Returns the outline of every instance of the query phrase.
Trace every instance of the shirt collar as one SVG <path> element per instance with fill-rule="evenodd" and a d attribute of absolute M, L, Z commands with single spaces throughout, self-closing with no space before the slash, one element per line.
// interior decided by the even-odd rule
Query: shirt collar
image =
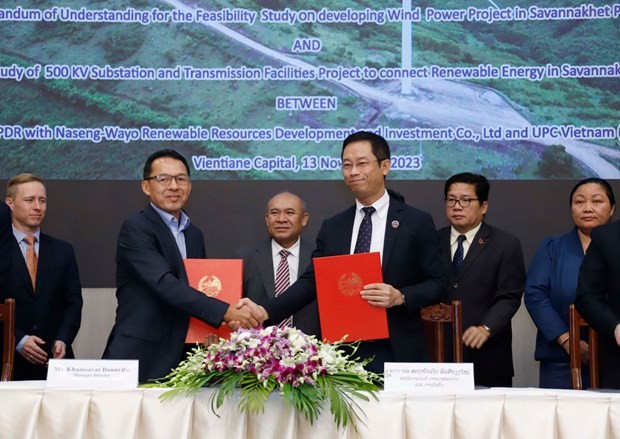
<path fill-rule="evenodd" d="M 389 194 L 386 190 L 381 198 L 380 198 L 371 205 L 376 209 L 376 213 L 380 219 L 384 219 L 387 217 L 387 213 L 389 205 Z M 356 212 L 360 213 L 362 208 L 369 206 L 365 206 L 356 199 Z"/>
<path fill-rule="evenodd" d="M 298 237 L 298 239 L 294 245 L 289 248 L 285 249 L 287 250 L 295 257 L 299 257 L 300 247 L 300 237 Z M 274 257 L 279 254 L 279 252 L 285 247 L 283 247 L 276 242 L 276 241 L 272 239 L 271 242 L 272 256 Z"/>
<path fill-rule="evenodd" d="M 28 236 L 28 234 L 12 226 L 13 232 L 13 234 L 18 243 L 21 243 L 26 236 Z M 40 229 L 36 231 L 31 235 L 36 237 L 36 242 L 40 242 Z"/>
<path fill-rule="evenodd" d="M 467 236 L 466 237 L 467 242 L 471 244 L 473 241 L 475 236 L 478 232 L 482 224 L 482 222 L 480 222 L 476 227 L 465 233 L 463 235 Z M 453 245 L 457 240 L 458 236 L 462 235 L 462 233 L 458 232 L 452 225 L 451 227 L 451 231 L 450 244 Z"/>
<path fill-rule="evenodd" d="M 190 223 L 190 219 L 185 213 L 184 211 L 181 211 L 180 218 L 180 222 L 173 215 L 169 213 L 164 211 L 151 202 L 150 204 L 153 208 L 159 215 L 169 227 L 172 226 L 176 228 L 180 231 L 184 231 L 188 227 Z"/>

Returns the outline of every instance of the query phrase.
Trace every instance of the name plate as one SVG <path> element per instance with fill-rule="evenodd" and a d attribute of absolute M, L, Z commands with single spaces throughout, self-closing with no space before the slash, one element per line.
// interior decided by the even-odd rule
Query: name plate
<path fill-rule="evenodd" d="M 469 392 L 474 390 L 473 363 L 392 363 L 386 362 L 384 365 L 384 389 L 387 391 L 410 391 L 414 392 L 449 393 Z"/>
<path fill-rule="evenodd" d="M 86 360 L 64 359 L 49 359 L 47 378 L 47 387 L 54 388 L 105 388 L 122 389 L 137 388 L 138 382 L 138 360 Z"/>

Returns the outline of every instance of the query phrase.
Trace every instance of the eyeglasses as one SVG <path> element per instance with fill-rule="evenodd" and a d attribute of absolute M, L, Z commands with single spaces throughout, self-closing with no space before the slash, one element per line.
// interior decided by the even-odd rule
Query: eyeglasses
<path fill-rule="evenodd" d="M 163 186 L 170 186 L 173 180 L 176 181 L 177 185 L 182 186 L 186 186 L 190 183 L 190 178 L 188 175 L 184 174 L 173 176 L 166 174 L 158 174 L 144 179 L 147 180 L 155 180 Z"/>
<path fill-rule="evenodd" d="M 372 160 L 365 160 L 365 159 L 354 163 L 348 162 L 344 162 L 342 165 L 342 170 L 348 172 L 352 171 L 354 167 L 360 170 L 364 170 L 368 168 L 372 162 L 379 162 L 379 160 L 378 159 Z"/>
<path fill-rule="evenodd" d="M 452 198 L 446 198 L 445 200 L 444 198 L 445 204 L 446 206 L 451 207 L 455 207 L 457 203 L 463 208 L 469 207 L 472 201 L 478 200 L 478 198 L 464 198 L 460 199 Z"/>

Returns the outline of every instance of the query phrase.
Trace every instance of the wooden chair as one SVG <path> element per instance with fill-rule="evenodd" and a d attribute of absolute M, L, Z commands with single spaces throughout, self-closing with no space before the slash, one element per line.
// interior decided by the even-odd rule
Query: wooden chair
<path fill-rule="evenodd" d="M 433 340 L 434 362 L 445 362 L 444 343 L 444 332 L 446 324 L 452 323 L 453 361 L 459 363 L 463 362 L 462 322 L 462 310 L 460 301 L 454 300 L 451 305 L 441 303 L 421 309 L 421 318 L 425 321 L 432 323 L 433 329 Z"/>
<path fill-rule="evenodd" d="M 5 300 L 4 304 L 0 304 L 0 321 L 4 321 L 3 342 L 3 357 L 2 372 L 0 378 L 1 381 L 10 381 L 12 378 L 15 355 L 15 299 L 10 298 Z"/>
<path fill-rule="evenodd" d="M 580 315 L 572 303 L 569 308 L 570 364 L 572 385 L 573 389 L 583 390 L 581 353 L 579 347 L 581 327 L 588 327 L 589 358 L 590 378 L 590 388 L 599 388 L 598 346 L 598 338 L 597 334 Z"/>

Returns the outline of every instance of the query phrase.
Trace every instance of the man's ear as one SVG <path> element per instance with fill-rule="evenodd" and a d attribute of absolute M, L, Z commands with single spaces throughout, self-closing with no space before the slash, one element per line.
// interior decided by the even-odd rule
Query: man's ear
<path fill-rule="evenodd" d="M 145 195 L 150 196 L 150 191 L 149 182 L 145 180 L 142 180 L 141 185 L 142 190 Z"/>

